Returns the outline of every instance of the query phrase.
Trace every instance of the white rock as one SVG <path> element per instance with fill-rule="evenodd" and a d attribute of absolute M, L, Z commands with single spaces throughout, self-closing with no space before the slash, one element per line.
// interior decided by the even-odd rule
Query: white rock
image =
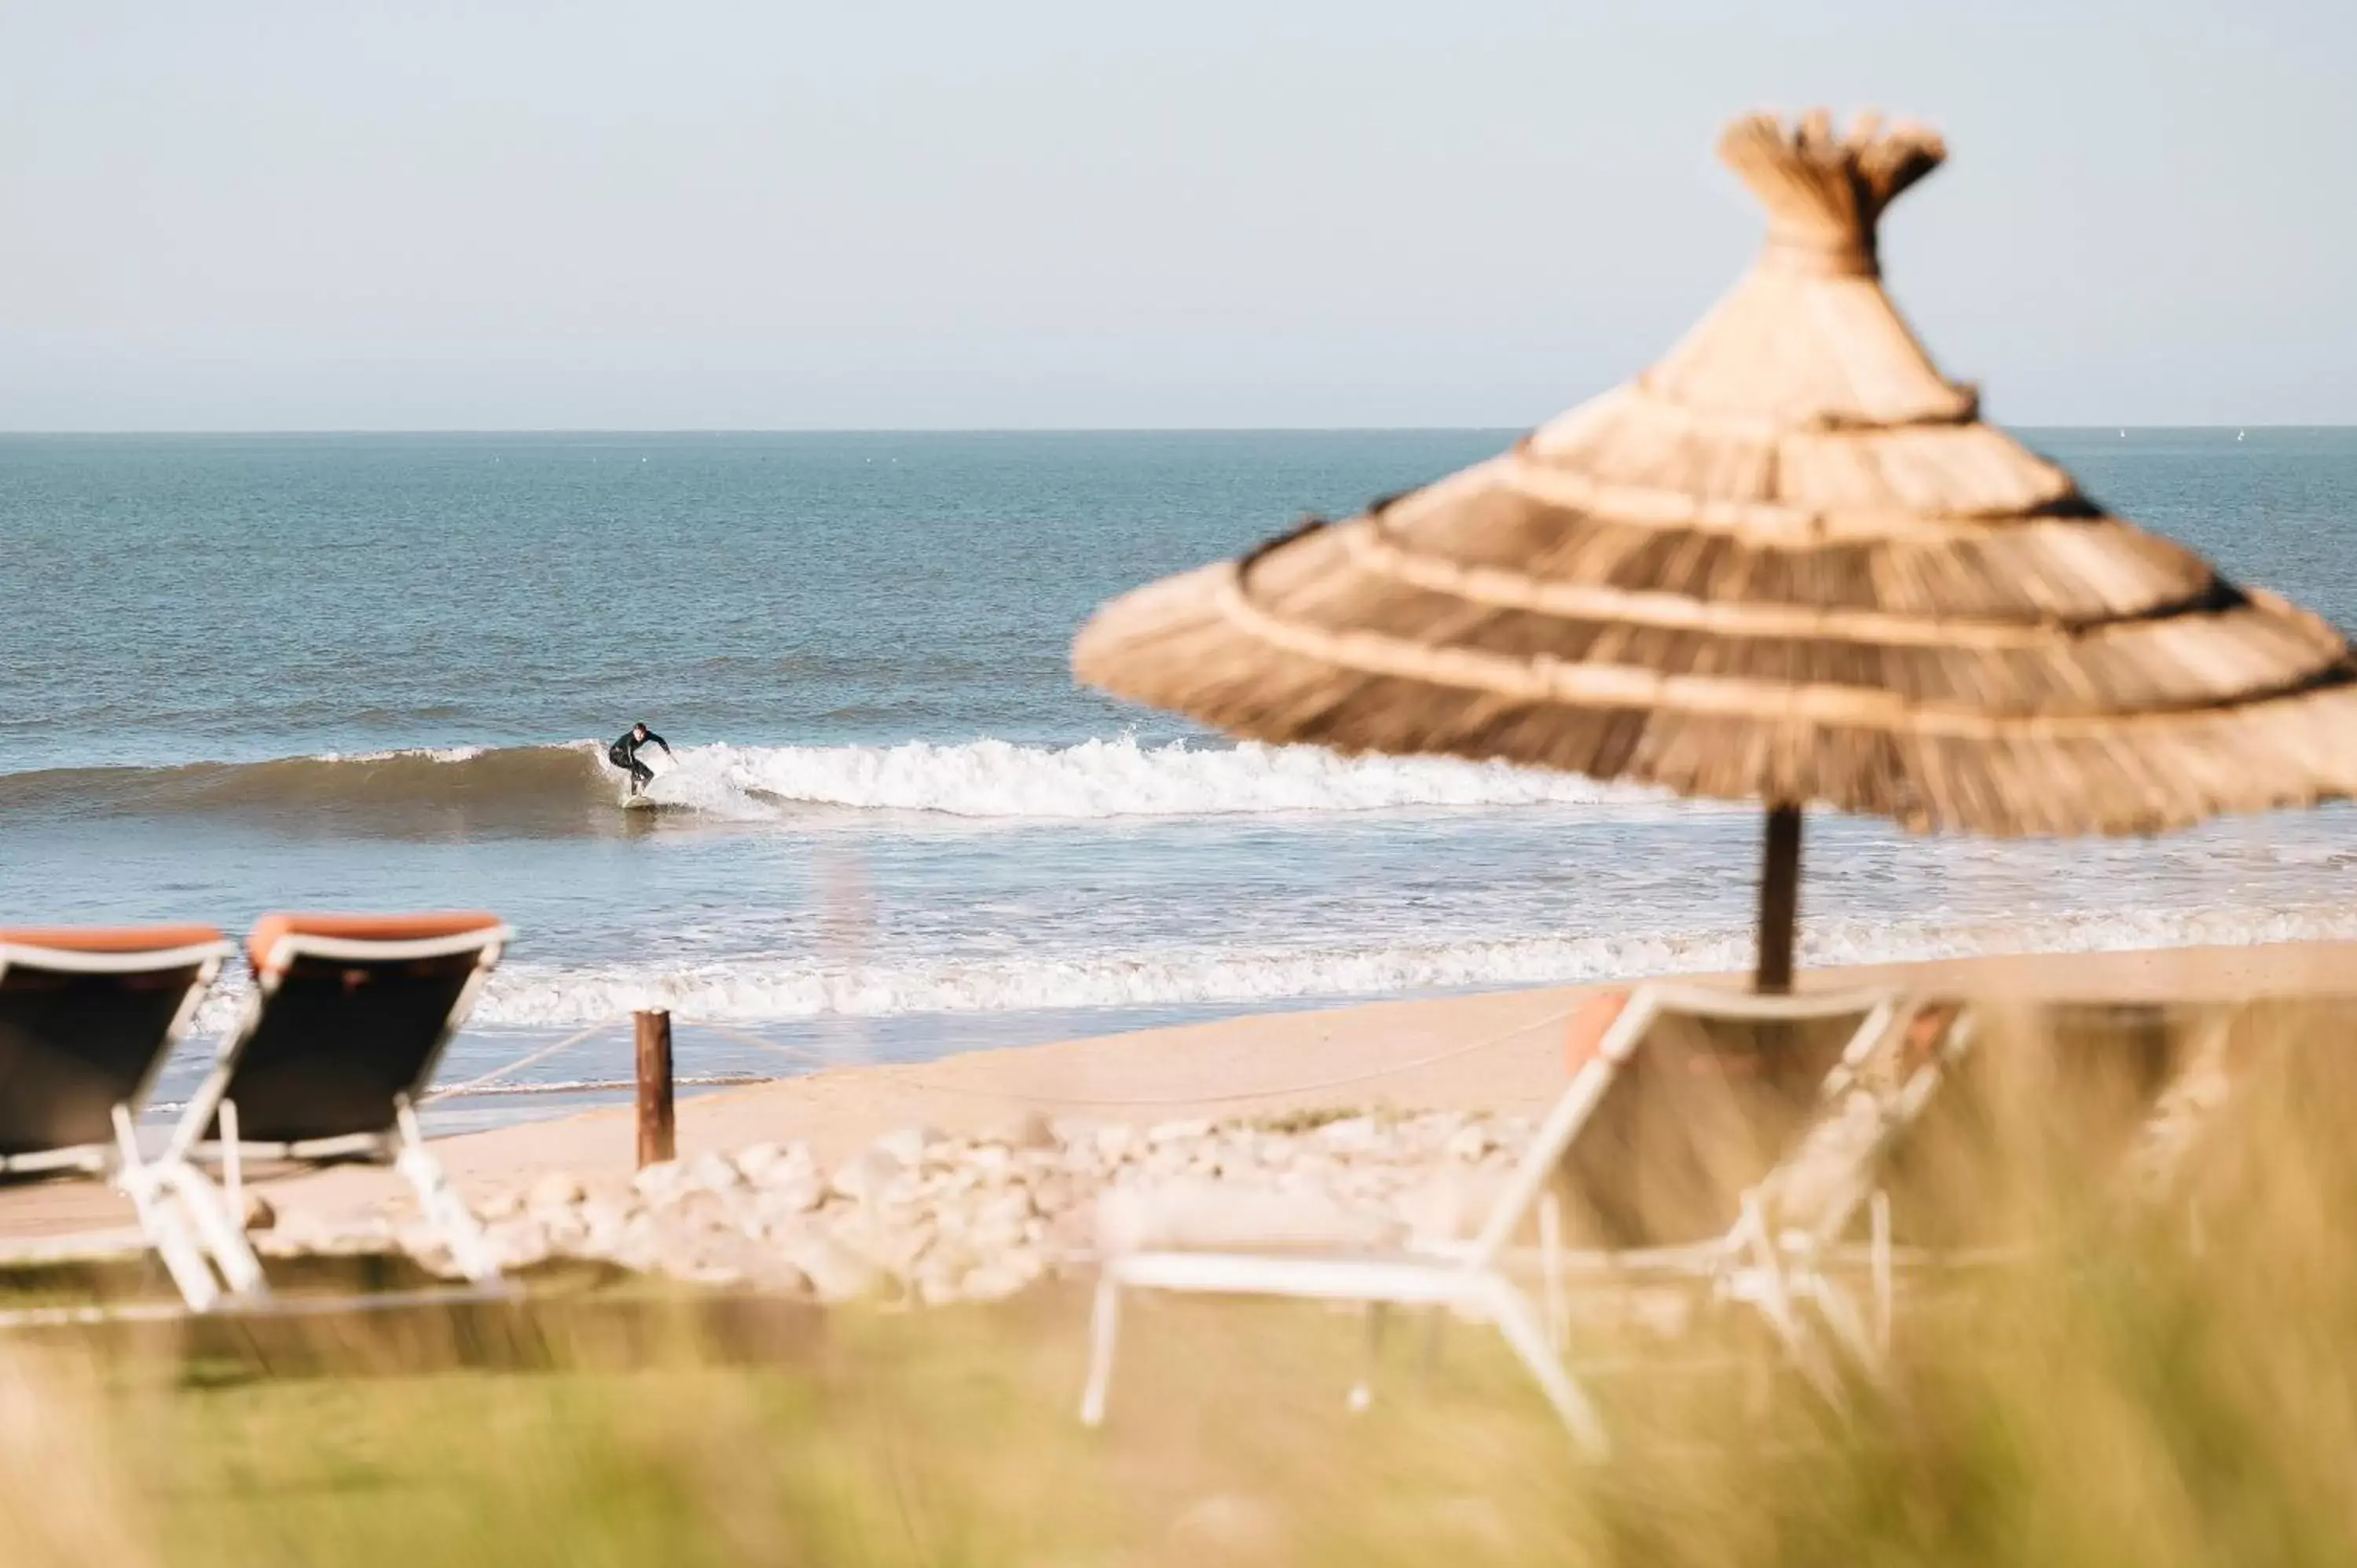
<path fill-rule="evenodd" d="M 1060 1115 L 1049 1122 L 1049 1133 L 1057 1144 L 1068 1149 L 1089 1151 L 1096 1148 L 1103 1124 L 1092 1119 Z"/>
<path fill-rule="evenodd" d="M 563 1208 L 580 1202 L 587 1194 L 584 1186 L 576 1176 L 565 1171 L 551 1171 L 538 1177 L 530 1187 L 525 1207 L 534 1211 Z"/>
<path fill-rule="evenodd" d="M 880 1272 L 903 1278 L 912 1275 L 920 1260 L 935 1247 L 942 1235 L 936 1217 L 909 1212 L 886 1215 L 863 1214 L 851 1217 L 850 1222 L 838 1225 L 832 1232 L 834 1240 L 854 1251 Z"/>
<path fill-rule="evenodd" d="M 808 1144 L 797 1141 L 790 1143 L 763 1142 L 749 1145 L 735 1153 L 734 1163 L 747 1179 L 758 1186 L 779 1181 L 789 1181 L 805 1174 L 815 1173 L 818 1167 L 815 1157 Z"/>
<path fill-rule="evenodd" d="M 1078 1200 L 1083 1189 L 1082 1184 L 1061 1171 L 1049 1171 L 1033 1176 L 1024 1184 L 1034 1208 L 1044 1214 L 1070 1207 Z"/>
<path fill-rule="evenodd" d="M 931 1173 L 919 1188 L 922 1196 L 933 1201 L 955 1201 L 982 1185 L 985 1172 L 970 1163 L 961 1164 Z M 1004 1148 L 975 1152 L 977 1155 L 985 1152 L 1006 1155 Z"/>
<path fill-rule="evenodd" d="M 1378 1129 L 1372 1118 L 1361 1116 L 1331 1122 L 1318 1128 L 1312 1135 L 1329 1149 L 1338 1152 L 1354 1153 L 1371 1148 L 1376 1142 Z"/>
<path fill-rule="evenodd" d="M 1046 1148 L 1061 1142 L 1071 1142 L 1057 1128 L 1037 1112 L 1028 1111 L 1014 1118 L 996 1123 L 976 1135 L 974 1142 L 980 1146 L 998 1146 L 1012 1150 Z"/>
<path fill-rule="evenodd" d="M 828 1302 L 848 1301 L 873 1294 L 882 1282 L 881 1273 L 858 1253 L 824 1235 L 806 1231 L 789 1240 L 780 1250 L 780 1256 L 807 1278 L 819 1299 Z"/>
<path fill-rule="evenodd" d="M 832 1176 L 833 1191 L 861 1204 L 874 1201 L 906 1176 L 907 1165 L 878 1145 L 864 1150 L 838 1167 Z"/>
<path fill-rule="evenodd" d="M 329 1219 L 313 1209 L 285 1209 L 271 1235 L 257 1239 L 289 1252 L 380 1252 L 393 1243 L 393 1221 L 377 1217 L 366 1220 L 355 1216 L 345 1219 Z"/>
<path fill-rule="evenodd" d="M 1490 1153 L 1495 1145 L 1489 1130 L 1477 1124 L 1461 1127 L 1448 1138 L 1445 1147 L 1449 1157 L 1469 1163 L 1478 1162 Z"/>
<path fill-rule="evenodd" d="M 708 1151 L 685 1163 L 683 1183 L 688 1187 L 711 1192 L 724 1192 L 745 1184 L 744 1175 L 726 1155 L 715 1151 Z"/>
<path fill-rule="evenodd" d="M 1223 1168 L 1239 1171 L 1250 1171 L 1257 1168 L 1262 1163 L 1259 1142 L 1255 1139 L 1226 1137 L 1218 1141 L 1212 1147 L 1213 1160 Z"/>
<path fill-rule="evenodd" d="M 1117 1163 L 1133 1155 L 1143 1144 L 1135 1129 L 1125 1124 L 1115 1123 L 1101 1127 L 1095 1136 L 1095 1151 L 1099 1157 L 1110 1163 Z"/>
<path fill-rule="evenodd" d="M 900 1128 L 877 1140 L 872 1148 L 896 1160 L 902 1167 L 915 1167 L 923 1162 L 928 1145 L 942 1141 L 942 1134 L 922 1125 Z"/>
<path fill-rule="evenodd" d="M 765 1217 L 793 1216 L 808 1213 L 820 1208 L 827 1196 L 827 1187 L 815 1172 L 803 1172 L 790 1178 L 764 1182 L 759 1200 L 759 1209 Z"/>
<path fill-rule="evenodd" d="M 519 1216 L 492 1223 L 485 1228 L 485 1237 L 490 1253 L 503 1269 L 525 1268 L 541 1262 L 550 1255 L 551 1248 L 546 1228 L 529 1217 Z"/>
<path fill-rule="evenodd" d="M 623 1202 L 613 1197 L 589 1197 L 576 1209 L 584 1234 L 582 1245 L 592 1253 L 602 1253 L 611 1249 L 619 1240 L 634 1211 Z"/>
<path fill-rule="evenodd" d="M 684 1184 L 685 1173 L 681 1164 L 675 1160 L 649 1165 L 634 1174 L 630 1185 L 633 1190 L 650 1198 L 659 1200 L 678 1192 Z"/>
<path fill-rule="evenodd" d="M 758 1221 L 758 1198 L 748 1192 L 690 1188 L 664 1206 L 661 1219 L 666 1233 L 701 1238 L 744 1233 L 749 1221 Z"/>
<path fill-rule="evenodd" d="M 1004 1254 L 1018 1248 L 1030 1239 L 1028 1229 L 1032 1222 L 1027 1219 L 980 1221 L 968 1230 L 963 1238 L 964 1244 L 974 1255 L 986 1259 Z"/>
<path fill-rule="evenodd" d="M 1206 1137 L 1212 1132 L 1212 1122 L 1202 1119 L 1188 1119 L 1162 1122 L 1151 1128 L 1146 1135 L 1148 1144 L 1158 1146 L 1181 1142 L 1196 1141 Z"/>
<path fill-rule="evenodd" d="M 589 1227 L 579 1209 L 538 1209 L 524 1216 L 549 1234 L 549 1245 L 554 1252 L 576 1252 L 586 1240 L 589 1240 Z"/>
<path fill-rule="evenodd" d="M 1031 1217 L 1034 1212 L 1034 1195 L 1026 1188 L 1016 1187 L 1000 1190 L 984 1197 L 975 1205 L 973 1212 L 976 1222 L 1003 1223 L 1017 1223 Z"/>
<path fill-rule="evenodd" d="M 929 1305 L 942 1305 L 960 1299 L 963 1282 L 975 1265 L 971 1256 L 960 1251 L 937 1251 L 916 1263 L 909 1272 L 909 1282 L 920 1300 Z"/>

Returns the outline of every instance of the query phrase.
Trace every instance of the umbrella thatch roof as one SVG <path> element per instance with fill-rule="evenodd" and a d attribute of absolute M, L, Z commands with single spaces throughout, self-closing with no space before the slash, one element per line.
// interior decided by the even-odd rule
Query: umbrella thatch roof
<path fill-rule="evenodd" d="M 1536 430 L 1507 453 L 1337 525 L 1315 525 L 1244 556 L 1148 585 L 1105 607 L 1077 639 L 1074 668 L 1085 682 L 1247 737 L 1359 750 L 1508 759 L 1701 796 L 1877 812 L 1915 829 L 1960 828 L 1997 834 L 2140 832 L 2346 795 L 2357 787 L 2357 661 L 2331 626 L 2276 596 L 2231 585 L 2194 553 L 2103 512 L 2063 471 L 1980 419 L 1976 391 L 1943 378 L 1882 290 L 1875 227 L 1886 205 L 1943 158 L 1935 134 L 1865 124 L 1841 137 L 1820 113 L 1791 130 L 1765 114 L 1732 124 L 1719 150 L 1770 210 L 1768 245 L 1749 273 L 1658 366 Z"/>

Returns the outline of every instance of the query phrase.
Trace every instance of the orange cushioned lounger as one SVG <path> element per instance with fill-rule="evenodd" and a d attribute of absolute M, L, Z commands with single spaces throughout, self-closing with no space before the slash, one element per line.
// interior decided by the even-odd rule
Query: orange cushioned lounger
<path fill-rule="evenodd" d="M 354 941 L 401 942 L 426 940 L 497 929 L 502 923 L 498 916 L 479 910 L 395 915 L 369 915 L 339 913 L 274 912 L 259 918 L 246 939 L 249 961 L 257 971 L 268 965 L 276 944 L 288 936 L 307 936 Z"/>
<path fill-rule="evenodd" d="M 222 932 L 214 927 L 192 925 L 158 925 L 128 927 L 0 928 L 0 945 L 81 953 L 148 953 L 202 946 L 224 940 Z"/>

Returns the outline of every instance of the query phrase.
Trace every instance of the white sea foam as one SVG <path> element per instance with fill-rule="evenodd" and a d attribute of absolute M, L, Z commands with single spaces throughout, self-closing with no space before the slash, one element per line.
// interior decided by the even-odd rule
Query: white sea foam
<path fill-rule="evenodd" d="M 1740 970 L 1751 960 L 1750 933 L 1729 929 L 1571 938 L 1519 938 L 1344 948 L 1181 949 L 1123 953 L 856 966 L 762 957 L 673 967 L 558 969 L 510 964 L 492 980 L 473 1016 L 479 1026 L 571 1029 L 623 1017 L 639 1007 L 667 1007 L 683 1021 L 759 1026 L 822 1017 L 1178 1006 L 1362 997 L 1449 989 L 1568 983 Z M 2226 910 L 2072 915 L 1989 924 L 1814 923 L 1804 931 L 1802 960 L 1813 966 L 1954 957 L 1997 951 L 2092 951 L 2357 938 L 2357 906 L 2326 906 L 2264 912 Z M 230 1024 L 237 998 L 225 993 L 209 1000 L 199 1027 L 216 1030 Z"/>
<path fill-rule="evenodd" d="M 1127 736 L 1059 746 L 1028 746 L 988 739 L 955 745 L 912 742 L 887 746 L 746 747 L 716 745 L 682 748 L 682 768 L 661 782 L 682 789 L 716 783 L 739 794 L 805 804 L 940 813 L 963 817 L 1066 819 L 1571 804 L 1658 808 L 1665 803 L 1657 795 L 1535 770 L 1439 758 L 1349 757 L 1309 746 L 1142 745 Z"/>
<path fill-rule="evenodd" d="M 414 759 L 420 759 L 442 763 L 463 763 L 485 755 L 492 748 L 480 746 L 462 745 L 454 746 L 395 748 L 356 753 L 329 752 L 321 754 L 314 760 L 324 762 L 374 763 Z"/>
<path fill-rule="evenodd" d="M 676 766 L 646 787 L 647 797 L 660 806 L 685 811 L 700 817 L 737 822 L 753 822 L 776 819 L 782 813 L 779 805 L 749 791 L 725 765 L 708 754 L 726 747 L 683 748 Z M 619 779 L 619 771 L 608 776 Z"/>

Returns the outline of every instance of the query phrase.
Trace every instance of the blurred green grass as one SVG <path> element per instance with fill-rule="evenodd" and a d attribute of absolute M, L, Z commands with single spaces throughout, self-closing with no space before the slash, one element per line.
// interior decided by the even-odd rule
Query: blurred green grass
<path fill-rule="evenodd" d="M 2347 1352 L 2357 1320 L 2357 1065 L 2344 1013 L 2255 1013 L 2235 1024 L 2233 1090 L 2159 1201 L 2125 1207 L 2104 1168 L 2119 1156 L 2051 1072 L 2016 1074 L 1977 1101 L 1975 1155 L 1912 1200 L 1974 1211 L 1972 1230 L 2030 1242 L 2012 1262 L 1924 1274 L 1909 1292 L 1889 1391 L 1862 1387 L 1845 1412 L 1813 1401 L 1734 1316 L 1674 1342 L 1596 1327 L 1577 1341 L 1620 1444 L 1609 1462 L 1584 1465 L 1488 1331 L 1450 1325 L 1433 1361 L 1414 1327 L 1392 1337 L 1369 1413 L 1344 1409 L 1362 1347 L 1356 1317 L 1319 1308 L 1142 1298 L 1129 1314 L 1108 1426 L 1079 1426 L 1085 1292 L 1062 1286 L 990 1308 L 827 1313 L 591 1280 L 546 1290 L 525 1305 L 0 1338 L 0 1561 L 11 1564 L 688 1565 L 1388 1563 L 1804 1564 L 2341 1564 L 2357 1559 L 2357 1380 Z"/>

